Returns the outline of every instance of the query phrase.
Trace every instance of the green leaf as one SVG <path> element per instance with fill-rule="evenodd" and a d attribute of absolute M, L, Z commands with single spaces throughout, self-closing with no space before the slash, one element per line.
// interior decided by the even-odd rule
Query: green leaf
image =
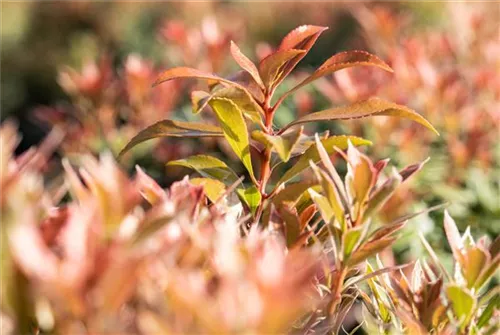
<path fill-rule="evenodd" d="M 222 196 L 223 196 L 226 190 L 225 185 L 221 182 L 215 179 L 207 178 L 193 178 L 189 180 L 191 184 L 199 186 L 203 186 L 204 191 L 207 197 L 214 203 Z"/>
<path fill-rule="evenodd" d="M 267 134 L 259 130 L 252 131 L 252 138 L 257 141 L 265 145 L 273 148 L 278 154 L 283 162 L 287 162 L 290 158 L 293 149 L 302 134 L 303 129 L 301 126 L 297 131 L 293 131 L 283 135 L 279 136 L 275 136 Z"/>
<path fill-rule="evenodd" d="M 299 84 L 286 93 L 287 95 L 319 78 L 339 70 L 351 67 L 360 66 L 375 66 L 390 72 L 394 71 L 384 62 L 376 56 L 364 51 L 354 50 L 352 51 L 347 51 L 339 53 L 331 57 L 326 61 L 311 75 L 305 79 Z"/>
<path fill-rule="evenodd" d="M 126 152 L 135 146 L 150 139 L 162 137 L 219 137 L 223 136 L 223 132 L 219 127 L 203 123 L 178 121 L 172 120 L 162 120 L 148 127 L 141 131 L 135 136 L 131 140 L 120 153 L 119 158 Z"/>
<path fill-rule="evenodd" d="M 288 49 L 290 50 L 284 50 L 278 51 L 268 56 L 261 61 L 259 65 L 259 72 L 266 87 L 268 88 L 273 87 L 278 81 L 280 77 L 280 72 L 287 63 L 299 55 L 303 54 L 306 52 L 303 50 Z"/>
<path fill-rule="evenodd" d="M 462 331 L 469 322 L 475 310 L 476 306 L 476 301 L 473 295 L 465 288 L 452 284 L 454 285 L 449 285 L 446 289 L 446 295 L 451 304 L 452 310 L 460 323 Z"/>
<path fill-rule="evenodd" d="M 311 163 L 314 172 L 322 187 L 324 193 L 329 202 L 330 206 L 334 213 L 335 218 L 339 224 L 338 228 L 342 231 L 346 230 L 345 229 L 345 211 L 341 201 L 339 193 L 336 186 L 333 181 L 326 172 L 320 169 L 313 163 Z"/>
<path fill-rule="evenodd" d="M 500 309 L 500 295 L 498 294 L 491 298 L 487 305 L 484 309 L 479 318 L 477 323 L 477 327 L 480 329 L 487 325 L 492 319 L 494 323 L 495 322 L 492 318 L 494 311 Z"/>
<path fill-rule="evenodd" d="M 253 215 L 254 215 L 261 201 L 261 195 L 258 189 L 253 185 L 251 187 L 244 189 L 236 189 L 237 193 L 242 201 L 247 205 Z"/>
<path fill-rule="evenodd" d="M 281 131 L 300 124 L 312 122 L 338 120 L 344 120 L 367 117 L 370 116 L 395 116 L 409 119 L 421 124 L 439 135 L 436 129 L 424 118 L 416 112 L 405 106 L 393 103 L 377 98 L 370 98 L 370 99 L 349 105 L 326 110 L 309 114 L 286 125 Z"/>
<path fill-rule="evenodd" d="M 363 230 L 361 225 L 358 227 L 354 228 L 347 231 L 343 236 L 343 252 L 344 260 L 347 260 L 353 251 L 359 244 L 361 241 L 362 234 Z"/>
<path fill-rule="evenodd" d="M 311 198 L 316 205 L 325 223 L 328 224 L 334 219 L 335 215 L 334 211 L 330 205 L 329 200 L 324 196 L 318 193 L 312 189 L 308 189 L 308 192 Z"/>
<path fill-rule="evenodd" d="M 208 177 L 214 178 L 218 180 L 228 182 L 226 183 L 230 184 L 234 183 L 238 178 L 235 172 L 231 169 L 222 161 L 214 157 L 206 155 L 197 155 L 186 158 L 168 162 L 167 165 L 170 166 L 182 166 L 190 168 L 195 170 L 203 176 Z"/>
<path fill-rule="evenodd" d="M 257 68 L 253 62 L 244 55 L 236 44 L 232 40 L 231 42 L 230 50 L 232 55 L 235 60 L 243 69 L 249 73 L 258 85 L 262 88 L 264 88 L 264 85 L 262 81 Z"/>
<path fill-rule="evenodd" d="M 320 160 L 320 156 L 317 149 L 316 144 L 312 144 L 300 157 L 296 163 L 283 175 L 277 184 L 281 184 L 287 181 L 295 176 L 301 172 L 309 166 L 309 161 L 313 161 L 315 163 Z M 325 148 L 328 154 L 335 152 L 335 147 L 336 147 L 342 150 L 346 149 L 349 141 L 354 145 L 371 145 L 371 142 L 367 140 L 358 137 L 341 135 L 342 136 L 333 136 L 323 140 L 321 142 Z"/>
<path fill-rule="evenodd" d="M 254 180 L 254 175 L 251 160 L 249 143 L 247 126 L 246 125 L 242 112 L 234 102 L 228 99 L 222 98 L 213 98 L 209 103 L 216 114 L 223 131 L 225 137 L 231 147 L 240 160 L 241 160 Z"/>

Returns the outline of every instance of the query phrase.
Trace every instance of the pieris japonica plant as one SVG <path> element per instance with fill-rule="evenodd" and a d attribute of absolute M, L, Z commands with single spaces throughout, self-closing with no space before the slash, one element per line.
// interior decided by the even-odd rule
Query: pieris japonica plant
<path fill-rule="evenodd" d="M 363 51 L 350 51 L 337 54 L 328 59 L 315 71 L 279 97 L 275 98 L 275 93 L 278 87 L 306 55 L 319 37 L 328 28 L 305 25 L 297 28 L 287 35 L 276 50 L 256 65 L 244 55 L 235 43 L 231 43 L 231 55 L 243 70 L 227 77 L 223 77 L 188 67 L 176 67 L 163 72 L 155 82 L 154 86 L 179 78 L 194 78 L 207 81 L 210 91 L 194 91 L 191 95 L 194 113 L 210 108 L 216 117 L 218 124 L 164 120 L 149 126 L 134 137 L 123 150 L 122 154 L 141 142 L 158 137 L 224 137 L 235 154 L 246 168 L 250 182 L 239 186 L 234 190 L 256 222 L 260 222 L 264 211 L 279 193 L 289 193 L 289 181 L 319 159 L 317 143 L 312 136 L 305 135 L 302 125 L 312 122 L 342 120 L 381 115 L 407 118 L 417 122 L 434 131 L 433 127 L 420 115 L 409 108 L 379 99 L 373 98 L 346 106 L 315 112 L 298 119 L 280 128 L 275 126 L 274 118 L 284 100 L 302 87 L 321 77 L 342 69 L 358 66 L 372 66 L 391 72 L 391 68 L 376 56 Z M 202 175 L 200 182 L 214 201 L 225 192 L 226 187 L 236 182 L 238 177 L 225 162 L 209 155 L 198 155 L 167 163 L 171 165 L 181 165 L 194 169 Z M 371 144 L 368 140 L 352 136 L 323 134 L 320 141 L 328 154 L 334 154 L 336 149 L 346 149 L 349 142 L 355 146 Z M 284 171 L 280 167 L 292 159 L 297 160 L 290 169 Z"/>
<path fill-rule="evenodd" d="M 301 87 L 322 76 L 344 68 L 359 65 L 374 66 L 391 71 L 378 57 L 359 51 L 341 53 L 328 59 L 318 70 L 278 98 L 273 97 L 278 86 L 306 54 L 323 31 L 323 27 L 301 26 L 286 36 L 277 50 L 255 66 L 233 43 L 230 52 L 244 70 L 226 78 L 188 68 L 172 68 L 161 75 L 156 84 L 178 78 L 199 78 L 209 82 L 209 90 L 192 92 L 194 112 L 213 111 L 218 125 L 171 120 L 161 121 L 141 131 L 122 151 L 154 137 L 223 137 L 247 170 L 248 183 L 219 158 L 203 154 L 168 163 L 195 169 L 202 177 L 186 178 L 165 190 L 141 169 L 130 179 L 109 153 L 97 158 L 84 155 L 77 160 L 62 159 L 63 179 L 44 186 L 43 167 L 62 140 L 63 133 L 56 128 L 41 146 L 15 158 L 14 150 L 19 140 L 15 128 L 6 122 L 0 132 L 2 241 L 1 305 L 2 333 L 25 334 L 53 333 L 216 334 L 309 334 L 342 333 L 344 329 L 364 326 L 370 331 L 408 333 L 491 333 L 498 302 L 498 290 L 486 291 L 498 264 L 498 239 L 491 243 L 482 238 L 476 244 L 468 232 L 462 238 L 448 215 L 444 224 L 457 265 L 454 279 L 448 277 L 424 238 L 423 243 L 431 253 L 433 263 L 415 262 L 410 285 L 404 274 L 412 265 L 384 266 L 376 254 L 391 246 L 408 220 L 420 213 L 411 213 L 380 226 L 374 217 L 398 187 L 425 166 L 423 161 L 399 170 L 388 166 L 388 159 L 375 162 L 356 148 L 371 142 L 354 136 L 322 134 L 305 135 L 302 125 L 309 122 L 339 120 L 381 115 L 409 118 L 434 131 L 433 127 L 417 113 L 405 107 L 375 98 L 311 114 L 278 128 L 273 121 L 283 100 Z M 338 154 L 346 164 L 346 175 L 338 172 L 331 155 Z M 312 171 L 312 178 L 293 180 L 308 168 Z M 362 301 L 365 318 L 355 320 Z M 375 257 L 377 266 L 370 263 Z"/>

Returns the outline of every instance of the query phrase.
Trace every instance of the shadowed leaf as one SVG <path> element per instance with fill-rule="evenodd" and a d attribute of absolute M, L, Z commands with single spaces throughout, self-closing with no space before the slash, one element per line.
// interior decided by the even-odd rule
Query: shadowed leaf
<path fill-rule="evenodd" d="M 236 62 L 246 71 L 247 71 L 261 88 L 264 88 L 264 85 L 260 77 L 259 72 L 257 68 L 253 62 L 244 55 L 236 44 L 232 40 L 230 47 L 231 53 Z"/>
<path fill-rule="evenodd" d="M 288 49 L 290 50 L 281 50 L 268 56 L 262 60 L 259 64 L 259 72 L 266 87 L 269 88 L 274 86 L 278 81 L 285 65 L 291 60 L 300 55 L 306 52 L 303 50 Z"/>
<path fill-rule="evenodd" d="M 188 122 L 169 120 L 162 120 L 148 127 L 141 131 L 135 136 L 131 140 L 122 150 L 119 155 L 120 157 L 126 152 L 135 146 L 150 139 L 162 137 L 219 137 L 223 136 L 222 128 L 204 123 Z"/>
<path fill-rule="evenodd" d="M 236 181 L 238 178 L 235 172 L 231 169 L 222 161 L 214 157 L 206 155 L 197 155 L 182 159 L 168 162 L 167 165 L 170 166 L 182 166 L 190 168 L 195 170 L 203 176 L 208 177 L 214 178 L 221 181 L 225 181 L 230 184 Z"/>
<path fill-rule="evenodd" d="M 214 203 L 222 196 L 223 196 L 226 190 L 225 185 L 221 182 L 215 179 L 207 178 L 193 178 L 189 180 L 191 184 L 199 186 L 203 186 L 204 191 L 207 197 Z"/>

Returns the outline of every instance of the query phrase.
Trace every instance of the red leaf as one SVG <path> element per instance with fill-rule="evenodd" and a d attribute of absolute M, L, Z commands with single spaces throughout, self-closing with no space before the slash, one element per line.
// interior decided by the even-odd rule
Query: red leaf
<path fill-rule="evenodd" d="M 253 62 L 244 55 L 236 44 L 232 40 L 230 47 L 231 53 L 236 62 L 246 71 L 247 71 L 261 88 L 264 88 L 264 85 L 260 77 L 259 72 L 257 68 Z"/>

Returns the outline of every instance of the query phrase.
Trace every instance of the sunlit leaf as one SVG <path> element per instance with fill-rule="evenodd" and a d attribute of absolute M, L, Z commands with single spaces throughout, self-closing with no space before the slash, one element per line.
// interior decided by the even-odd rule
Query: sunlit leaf
<path fill-rule="evenodd" d="M 126 152 L 135 146 L 150 139 L 162 137 L 220 137 L 224 136 L 221 128 L 205 123 L 191 122 L 187 122 L 171 120 L 162 120 L 148 127 L 141 131 L 135 136 L 131 140 L 120 153 L 119 156 L 121 156 Z"/>
<path fill-rule="evenodd" d="M 191 184 L 199 186 L 203 186 L 204 191 L 206 195 L 211 201 L 215 203 L 220 197 L 224 195 L 225 191 L 226 191 L 225 184 L 215 179 L 207 178 L 192 178 L 189 180 Z"/>
<path fill-rule="evenodd" d="M 340 120 L 344 120 L 360 118 L 371 116 L 392 116 L 410 119 L 421 124 L 427 128 L 438 134 L 437 130 L 424 118 L 419 114 L 407 107 L 390 102 L 377 98 L 370 98 L 370 99 L 352 104 L 347 106 L 338 107 L 322 111 L 309 114 L 290 123 L 281 129 L 283 131 L 293 126 L 305 123 L 323 121 Z"/>
<path fill-rule="evenodd" d="M 313 144 L 303 153 L 298 160 L 281 178 L 278 183 L 279 184 L 283 183 L 294 177 L 305 169 L 309 167 L 309 161 L 317 162 L 321 159 L 315 144 Z M 371 145 L 370 141 L 358 137 L 352 136 L 347 136 L 344 135 L 340 136 L 333 136 L 321 141 L 326 150 L 329 155 L 335 152 L 335 147 L 342 150 L 346 149 L 349 141 L 354 145 L 358 146 L 361 145 Z"/>
<path fill-rule="evenodd" d="M 454 313 L 461 325 L 461 328 L 464 329 L 467 324 L 472 316 L 473 312 L 475 311 L 476 301 L 473 295 L 465 288 L 461 287 L 457 285 L 449 285 L 446 289 L 446 295 L 451 304 L 452 309 Z"/>
<path fill-rule="evenodd" d="M 238 194 L 242 200 L 248 207 L 253 215 L 256 211 L 262 199 L 261 200 L 261 195 L 258 189 L 253 185 L 252 186 L 245 189 L 238 189 L 236 190 Z"/>
<path fill-rule="evenodd" d="M 231 45 L 230 47 L 231 53 L 236 62 L 246 71 L 251 75 L 258 85 L 262 88 L 264 88 L 264 85 L 260 77 L 259 72 L 257 68 L 253 62 L 244 55 L 236 44 L 232 41 L 231 40 Z"/>
<path fill-rule="evenodd" d="M 264 144 L 273 148 L 277 152 L 280 157 L 282 161 L 286 162 L 289 160 L 292 151 L 298 140 L 302 134 L 303 128 L 301 127 L 296 131 L 292 131 L 287 133 L 280 136 L 275 136 L 267 134 L 259 130 L 252 131 L 252 138 Z"/>
<path fill-rule="evenodd" d="M 280 44 L 278 52 L 280 51 L 293 49 L 304 50 L 305 52 L 296 56 L 285 64 L 281 72 L 280 78 L 276 81 L 275 85 L 277 85 L 291 72 L 300 61 L 308 52 L 312 47 L 322 32 L 328 29 L 327 27 L 316 26 L 310 25 L 304 25 L 299 27 L 298 27 L 287 34 Z"/>
<path fill-rule="evenodd" d="M 450 246 L 452 250 L 455 261 L 460 264 L 464 264 L 463 254 L 464 248 L 463 242 L 455 222 L 451 216 L 449 215 L 448 211 L 445 211 L 444 218 L 444 227 L 447 239 Z"/>
<path fill-rule="evenodd" d="M 344 233 L 343 238 L 343 259 L 346 260 L 348 259 L 354 249 L 358 246 L 361 241 L 362 232 L 362 228 L 361 226 L 359 227 L 353 228 Z"/>
<path fill-rule="evenodd" d="M 394 71 L 384 62 L 376 56 L 364 51 L 354 50 L 352 51 L 347 51 L 339 53 L 331 57 L 326 61 L 314 72 L 291 90 L 290 93 L 304 86 L 321 77 L 342 69 L 359 66 L 375 66 L 390 72 Z"/>
<path fill-rule="evenodd" d="M 313 170 L 323 189 L 323 191 L 335 215 L 336 220 L 339 224 L 338 228 L 344 231 L 345 229 L 345 208 L 340 199 L 340 196 L 335 184 L 325 172 L 321 170 L 311 162 Z"/>
<path fill-rule="evenodd" d="M 335 214 L 332 208 L 329 203 L 328 199 L 324 196 L 318 193 L 312 189 L 309 189 L 308 191 L 311 198 L 316 205 L 325 223 L 329 224 L 334 219 L 335 215 Z"/>
<path fill-rule="evenodd" d="M 253 170 L 251 160 L 249 143 L 247 127 L 241 111 L 235 103 L 230 100 L 222 98 L 214 98 L 209 103 L 215 112 L 223 131 L 225 137 L 232 149 L 245 166 L 252 177 L 253 177 Z"/>

